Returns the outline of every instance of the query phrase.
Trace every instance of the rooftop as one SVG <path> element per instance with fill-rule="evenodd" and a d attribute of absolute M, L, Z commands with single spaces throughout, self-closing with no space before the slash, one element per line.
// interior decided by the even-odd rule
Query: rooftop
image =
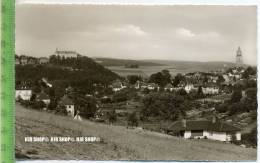
<path fill-rule="evenodd" d="M 60 102 L 65 105 L 74 105 L 73 101 L 66 95 L 64 95 L 61 99 L 61 101 Z"/>
<path fill-rule="evenodd" d="M 171 131 L 175 131 L 190 130 L 206 130 L 211 131 L 226 132 L 239 131 L 240 129 L 229 124 L 222 122 L 216 121 L 214 124 L 212 121 L 208 121 L 204 120 L 205 121 L 186 121 L 186 126 L 185 128 L 182 121 L 178 121 L 169 126 L 167 129 Z"/>

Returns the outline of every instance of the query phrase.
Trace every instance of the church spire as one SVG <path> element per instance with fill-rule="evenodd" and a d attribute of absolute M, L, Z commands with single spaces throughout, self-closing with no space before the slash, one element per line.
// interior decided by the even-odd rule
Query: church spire
<path fill-rule="evenodd" d="M 240 46 L 239 46 L 236 53 L 236 64 L 238 67 L 242 66 L 243 62 L 242 57 L 242 52 Z"/>

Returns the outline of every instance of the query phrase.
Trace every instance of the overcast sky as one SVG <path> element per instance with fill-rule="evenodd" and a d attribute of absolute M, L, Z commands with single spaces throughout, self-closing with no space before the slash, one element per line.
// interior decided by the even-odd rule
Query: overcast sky
<path fill-rule="evenodd" d="M 48 56 L 54 53 L 56 48 L 64 50 L 74 50 L 84 55 L 91 57 L 105 57 L 135 59 L 151 59 L 201 61 L 229 61 L 234 62 L 237 48 L 240 46 L 243 53 L 243 59 L 245 63 L 256 65 L 256 7 L 212 6 L 111 6 L 77 5 L 42 5 L 20 4 L 16 6 L 16 53 L 34 56 Z"/>

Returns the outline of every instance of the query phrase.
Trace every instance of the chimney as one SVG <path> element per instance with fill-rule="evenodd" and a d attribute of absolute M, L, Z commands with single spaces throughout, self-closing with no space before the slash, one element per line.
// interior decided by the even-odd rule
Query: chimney
<path fill-rule="evenodd" d="M 186 128 L 186 119 L 182 119 L 182 127 Z"/>

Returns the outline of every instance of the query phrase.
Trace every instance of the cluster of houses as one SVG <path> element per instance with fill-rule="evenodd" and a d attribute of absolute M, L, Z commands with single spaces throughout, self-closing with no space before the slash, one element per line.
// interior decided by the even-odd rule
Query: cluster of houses
<path fill-rule="evenodd" d="M 32 65 L 41 64 L 45 64 L 49 63 L 49 58 L 45 57 L 43 57 L 37 58 L 28 56 L 22 55 L 21 56 L 15 55 L 15 65 Z"/>
<path fill-rule="evenodd" d="M 41 64 L 45 64 L 49 63 L 49 58 L 47 57 L 41 57 L 37 58 L 29 56 L 23 55 L 17 56 L 19 55 L 15 55 L 15 65 L 32 65 Z M 82 56 L 80 54 L 74 51 L 62 50 L 55 49 L 57 50 L 54 53 L 54 55 L 59 55 L 60 57 L 69 58 L 74 57 L 72 58 L 76 57 L 75 58 Z"/>
<path fill-rule="evenodd" d="M 231 72 L 223 71 L 215 71 L 208 73 L 202 72 L 198 72 L 183 74 L 185 81 L 181 81 L 175 88 L 170 82 L 164 88 L 160 88 L 159 84 L 141 81 L 137 81 L 134 86 L 129 85 L 126 81 L 122 81 L 118 80 L 114 81 L 110 86 L 114 92 L 116 92 L 128 87 L 131 87 L 140 90 L 146 89 L 151 90 L 157 90 L 162 89 L 166 91 L 177 91 L 182 89 L 189 93 L 193 91 L 197 91 L 200 86 L 201 86 L 202 90 L 205 95 L 215 95 L 219 94 L 223 91 L 225 91 L 224 87 L 225 88 L 231 85 L 233 85 L 243 80 L 242 75 L 244 73 L 245 69 L 241 67 L 235 67 L 231 69 L 230 68 Z M 250 76 L 249 79 L 252 80 L 256 80 L 256 76 Z M 219 88 L 221 87 L 222 89 Z"/>
<path fill-rule="evenodd" d="M 65 93 L 63 97 L 59 100 L 58 105 L 60 106 L 64 106 L 68 116 L 70 116 L 75 119 L 81 120 L 81 117 L 79 116 L 79 112 L 75 112 L 75 105 L 72 99 Z M 24 85 L 16 87 L 15 95 L 15 99 L 18 101 L 21 100 L 26 101 L 30 101 L 33 95 L 33 92 L 31 88 L 27 86 L 22 86 Z M 50 96 L 42 90 L 41 92 L 36 94 L 36 96 L 35 101 L 40 102 L 40 101 L 44 103 L 46 107 L 42 109 L 46 110 L 49 105 L 51 101 Z M 50 85 L 47 86 L 51 86 L 46 80 L 46 79 L 42 78 Z M 67 88 L 66 91 L 67 93 Z"/>

